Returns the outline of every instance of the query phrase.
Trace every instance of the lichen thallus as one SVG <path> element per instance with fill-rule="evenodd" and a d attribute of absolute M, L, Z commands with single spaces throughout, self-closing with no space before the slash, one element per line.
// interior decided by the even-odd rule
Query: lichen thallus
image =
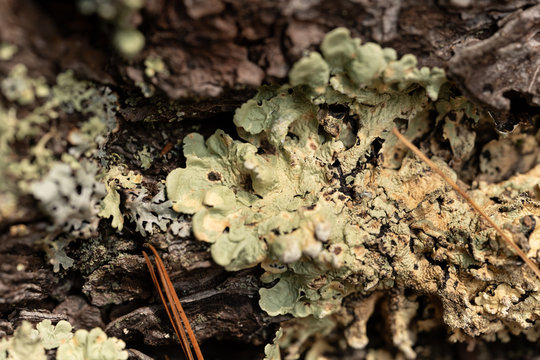
<path fill-rule="evenodd" d="M 185 355 L 190 360 L 194 359 L 188 339 L 188 335 L 198 360 L 204 359 L 196 339 L 164 265 L 155 248 L 151 245 L 147 245 L 151 250 L 155 256 L 156 264 L 161 282 L 167 296 L 167 300 L 165 299 L 150 259 L 147 254 L 143 251 L 144 256 L 153 281 L 164 305 L 168 316 L 178 337 Z M 487 221 L 503 239 L 507 246 L 511 248 L 530 268 L 540 279 L 540 271 L 538 267 L 488 215 L 481 207 L 477 204 L 450 178 L 436 165 L 413 144 L 402 135 L 396 127 L 391 130 L 399 140 L 408 148 L 416 154 L 419 158 L 430 166 L 433 171 L 439 175 L 458 193 L 465 199 L 467 203 Z"/>
<path fill-rule="evenodd" d="M 540 271 L 537 265 L 531 260 L 527 256 L 514 242 L 487 214 L 479 205 L 474 202 L 470 196 L 469 196 L 450 178 L 413 144 L 401 134 L 397 128 L 393 128 L 392 131 L 398 139 L 402 142 L 422 160 L 430 166 L 432 170 L 444 179 L 456 192 L 460 194 L 473 209 L 479 213 L 481 217 L 485 219 L 503 239 L 507 246 L 513 250 L 530 268 L 540 280 Z"/>

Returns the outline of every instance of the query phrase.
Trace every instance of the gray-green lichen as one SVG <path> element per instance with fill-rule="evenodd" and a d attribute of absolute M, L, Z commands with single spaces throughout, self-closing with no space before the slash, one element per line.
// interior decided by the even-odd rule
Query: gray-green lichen
<path fill-rule="evenodd" d="M 155 196 L 149 196 L 148 191 L 141 184 L 143 178 L 141 174 L 136 174 L 132 171 L 128 171 L 120 166 L 112 166 L 107 173 L 104 180 L 106 185 L 107 193 L 101 204 L 101 209 L 99 216 L 105 218 L 112 218 L 111 225 L 119 231 L 122 231 L 124 224 L 124 215 L 126 215 L 136 226 L 136 230 L 144 236 L 158 230 L 165 232 L 170 229 L 172 233 L 176 235 L 183 234 L 187 225 L 185 220 L 181 219 L 177 213 L 172 210 L 172 202 L 165 197 L 165 188 L 163 184 L 159 184 L 159 190 Z M 125 214 L 121 210 L 121 201 L 119 191 L 123 191 L 127 196 L 123 204 L 125 208 Z"/>
<path fill-rule="evenodd" d="M 43 77 L 35 78 L 28 77 L 26 66 L 19 64 L 13 68 L 8 76 L 1 81 L 1 91 L 8 100 L 12 101 L 16 101 L 21 105 L 25 105 L 33 103 L 36 98 L 42 98 L 48 96 L 50 91 Z"/>
<path fill-rule="evenodd" d="M 56 325 L 52 325 L 52 322 L 49 320 L 44 320 L 35 326 L 38 332 L 41 339 L 41 343 L 46 350 L 54 349 L 67 342 L 73 337 L 72 328 L 71 324 L 64 320 L 59 321 Z"/>
<path fill-rule="evenodd" d="M 72 327 L 68 322 L 63 320 L 54 325 L 48 319 L 36 324 L 36 329 L 28 322 L 24 321 L 14 333 L 12 337 L 0 339 L 0 360 L 46 360 L 45 350 L 56 350 L 56 360 L 124 360 L 128 359 L 128 353 L 124 349 L 126 343 L 113 337 L 109 338 L 101 329 L 95 328 L 90 331 L 84 330 L 77 330 L 73 335 Z"/>
<path fill-rule="evenodd" d="M 96 230 L 99 220 L 98 214 L 100 201 L 105 195 L 105 186 L 96 180 L 97 167 L 87 162 L 82 162 L 79 167 L 74 171 L 70 165 L 63 163 L 56 163 L 45 178 L 32 184 L 31 191 L 35 198 L 39 200 L 47 213 L 53 217 L 54 226 L 72 234 L 80 233 L 84 236 L 88 237 L 90 233 Z"/>
<path fill-rule="evenodd" d="M 115 115 L 118 100 L 109 88 L 98 86 L 90 82 L 78 80 L 71 71 L 59 74 L 54 85 L 49 87 L 42 78 L 30 78 L 23 65 L 15 65 L 9 76 L 2 81 L 1 91 L 11 103 L 0 104 L 0 178 L 0 199 L 3 205 L 0 211 L 0 221 L 18 217 L 19 198 L 27 194 L 33 195 L 41 208 L 51 219 L 51 235 L 44 239 L 48 245 L 47 252 L 56 272 L 62 267 L 69 268 L 74 261 L 66 255 L 64 248 L 75 238 L 87 238 L 95 233 L 99 220 L 100 203 L 105 194 L 105 186 L 100 180 L 102 170 L 101 163 L 106 161 L 103 154 L 103 147 L 117 125 Z M 70 129 L 64 139 L 59 139 L 61 131 L 57 127 L 59 117 L 66 118 L 72 117 L 77 120 L 70 123 Z M 64 146 L 68 145 L 66 151 L 58 155 L 53 149 Z"/>
<path fill-rule="evenodd" d="M 407 289 L 439 299 L 444 310 L 443 318 L 455 340 L 464 340 L 469 336 L 502 336 L 504 332 L 530 333 L 540 315 L 537 305 L 540 284 L 528 270 L 518 265 L 510 252 L 497 242 L 493 230 L 486 228 L 463 200 L 421 162 L 406 154 L 406 149 L 389 133 L 393 126 L 407 127 L 405 135 L 411 139 L 419 138 L 440 122 L 456 158 L 466 160 L 470 155 L 475 135 L 468 135 L 480 116 L 470 103 L 452 92 L 441 69 L 416 68 L 416 59 L 410 54 L 398 59 L 394 50 L 350 38 L 348 30 L 338 28 L 325 36 L 320 53 L 311 53 L 292 67 L 289 84 L 278 87 L 262 87 L 256 96 L 236 111 L 234 121 L 242 141 L 236 140 L 220 130 L 205 140 L 201 134 L 193 133 L 183 139 L 187 167 L 174 170 L 167 176 L 167 192 L 175 211 L 193 215 L 193 234 L 200 240 L 210 242 L 213 259 L 228 270 L 237 270 L 261 264 L 265 272 L 261 280 L 274 285 L 260 290 L 260 307 L 270 315 L 291 314 L 297 318 L 333 321 L 347 327 L 349 347 L 365 348 L 366 319 L 340 317 L 342 300 L 353 293 L 360 299 L 369 299 L 375 292 Z M 527 216 L 540 217 L 540 205 L 529 197 L 535 184 L 512 177 L 508 182 L 489 189 L 481 185 L 471 195 L 504 227 L 516 226 Z M 408 331 L 416 308 L 416 300 L 400 296 L 389 317 L 396 324 L 391 335 L 395 344 L 407 358 L 414 358 L 415 334 Z M 444 171 L 455 178 L 455 173 L 442 159 L 432 158 Z M 490 200 L 505 193 L 512 205 L 499 205 Z M 529 237 L 530 255 L 535 258 L 538 239 Z M 487 288 L 488 284 L 502 286 L 495 298 Z M 524 177 L 534 180 L 538 166 Z M 466 136 L 457 136 L 457 130 L 467 132 Z"/>

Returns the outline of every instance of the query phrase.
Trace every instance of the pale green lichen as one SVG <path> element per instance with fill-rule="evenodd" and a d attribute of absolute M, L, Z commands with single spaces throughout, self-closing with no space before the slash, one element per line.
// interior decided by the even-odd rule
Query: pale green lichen
<path fill-rule="evenodd" d="M 109 338 L 101 329 L 95 328 L 90 331 L 84 330 L 77 330 L 73 335 L 71 323 L 63 320 L 59 321 L 56 325 L 52 325 L 51 320 L 44 320 L 37 324 L 36 331 L 29 322 L 24 321 L 14 333 L 12 337 L 0 339 L 0 360 L 46 360 L 45 350 L 56 350 L 56 360 L 126 360 L 128 356 L 124 342 L 113 337 Z"/>
<path fill-rule="evenodd" d="M 77 330 L 71 340 L 60 346 L 57 351 L 57 360 L 69 360 L 73 359 L 82 360 L 126 360 L 128 357 L 128 353 L 125 349 L 125 343 L 121 340 L 114 338 L 108 338 L 104 331 L 98 328 L 94 328 L 89 332 L 86 330 Z"/>
<path fill-rule="evenodd" d="M 0 340 L 0 360 L 26 360 L 30 359 L 41 360 L 46 360 L 45 351 L 41 341 L 40 337 L 29 322 L 24 321 L 15 331 L 12 337 L 8 338 L 4 338 Z"/>
<path fill-rule="evenodd" d="M 324 358 L 324 352 L 331 350 L 332 348 L 326 340 L 328 336 L 336 326 L 336 322 L 329 318 L 318 319 L 310 316 L 302 319 L 293 319 L 284 323 L 282 327 L 277 331 L 273 343 L 265 346 L 265 360 L 298 359 L 300 354 L 305 354 L 305 359 L 315 360 Z"/>
<path fill-rule="evenodd" d="M 144 35 L 134 27 L 132 19 L 145 4 L 145 0 L 78 0 L 77 3 L 80 13 L 87 15 L 96 14 L 103 19 L 115 25 L 116 30 L 113 37 L 113 43 L 119 52 L 126 57 L 129 58 L 134 56 L 141 51 L 145 43 Z"/>
<path fill-rule="evenodd" d="M 142 176 L 140 174 L 136 174 L 132 171 L 128 171 L 119 166 L 114 166 L 109 169 L 104 180 L 106 188 L 107 194 L 103 199 L 101 203 L 101 210 L 98 215 L 101 217 L 106 218 L 112 217 L 112 221 L 111 225 L 119 231 L 122 231 L 124 224 L 124 217 L 120 209 L 121 202 L 119 191 L 121 189 L 135 190 L 140 184 L 142 180 Z"/>
<path fill-rule="evenodd" d="M 21 105 L 25 105 L 32 104 L 36 98 L 48 97 L 50 90 L 46 82 L 44 77 L 32 78 L 27 75 L 27 69 L 23 64 L 19 64 L 14 66 L 8 76 L 2 80 L 0 87 L 3 95 L 10 101 L 16 101 Z"/>
<path fill-rule="evenodd" d="M 262 88 L 255 98 L 247 102 L 237 110 L 234 120 L 240 135 L 250 143 L 237 142 L 219 130 L 205 142 L 199 134 L 192 134 L 184 139 L 184 153 L 187 159 L 186 169 L 175 169 L 167 178 L 167 189 L 177 211 L 194 215 L 193 230 L 196 237 L 212 243 L 212 254 L 215 261 L 232 271 L 255 265 L 267 258 L 271 267 L 275 261 L 291 265 L 303 256 L 319 259 L 320 267 L 329 269 L 346 260 L 324 248 L 323 243 L 341 242 L 348 226 L 343 215 L 349 197 L 336 191 L 338 180 L 328 167 L 345 154 L 347 160 L 354 158 L 354 164 L 367 155 L 371 143 L 375 137 L 383 136 L 396 117 L 411 118 L 427 104 L 428 99 L 421 85 L 430 88 L 434 97 L 445 75 L 438 70 L 417 72 L 412 61 L 396 61 L 394 52 L 381 49 L 373 52 L 378 66 L 360 76 L 362 64 L 372 64 L 367 54 L 378 47 L 374 44 L 359 45 L 358 41 L 349 38 L 346 30 L 339 29 L 328 35 L 322 47 L 325 58 L 318 54 L 309 56 L 295 65 L 291 73 L 291 82 L 297 86 L 286 85 L 280 88 Z M 353 148 L 346 150 L 342 142 L 327 135 L 318 133 L 319 122 L 317 116 L 320 103 L 335 104 L 350 104 L 352 111 L 362 118 L 366 130 Z M 294 309 L 298 297 L 290 295 L 294 298 L 278 309 L 262 302 L 263 308 L 273 314 L 292 312 L 307 315 L 314 311 Z M 343 92 L 342 88 L 351 86 L 354 80 L 355 91 L 351 93 Z M 279 287 L 285 286 L 286 282 L 282 277 Z M 347 292 L 341 289 L 338 299 Z M 401 83 L 395 72 L 402 75 Z M 321 317 L 327 311 L 320 309 L 320 313 Z M 340 44 L 335 37 L 343 38 Z"/>
<path fill-rule="evenodd" d="M 265 355 L 265 359 L 270 360 L 281 360 L 281 356 L 279 346 L 278 344 L 281 339 L 283 335 L 283 330 L 280 328 L 276 333 L 272 343 L 265 346 L 264 351 Z"/>
<path fill-rule="evenodd" d="M 150 56 L 145 59 L 144 63 L 145 67 L 145 75 L 150 78 L 154 77 L 158 74 L 168 75 L 170 73 L 169 72 L 163 60 L 160 56 Z"/>
<path fill-rule="evenodd" d="M 113 185 L 107 183 L 106 187 L 107 195 L 103 199 L 101 203 L 102 208 L 98 215 L 104 218 L 108 218 L 112 217 L 111 223 L 112 227 L 122 231 L 124 223 L 124 218 L 122 213 L 120 209 L 121 200 L 120 195 Z"/>
<path fill-rule="evenodd" d="M 365 318 L 343 320 L 335 314 L 342 312 L 342 300 L 351 293 L 363 300 L 378 291 L 406 289 L 438 298 L 444 309 L 443 319 L 451 330 L 453 340 L 474 336 L 501 334 L 508 328 L 514 333 L 533 334 L 531 321 L 540 317 L 538 309 L 531 306 L 539 295 L 539 285 L 526 269 L 516 265 L 510 254 L 494 250 L 495 232 L 484 227 L 466 203 L 420 161 L 406 154 L 406 149 L 389 133 L 392 126 L 407 126 L 406 136 L 413 140 L 423 136 L 440 123 L 456 159 L 467 160 L 473 137 L 464 137 L 466 143 L 459 143 L 457 131 L 471 133 L 479 116 L 472 104 L 450 90 L 442 69 L 416 69 L 416 59 L 408 54 L 398 60 L 395 51 L 370 43 L 362 45 L 344 29 L 337 29 L 326 36 L 321 46 L 322 54 L 310 54 L 292 67 L 289 84 L 278 87 L 262 87 L 256 96 L 236 111 L 234 121 L 242 141 L 234 139 L 220 130 L 206 139 L 194 132 L 183 139 L 186 167 L 173 170 L 167 178 L 167 192 L 176 211 L 193 215 L 193 233 L 197 239 L 211 243 L 212 259 L 229 270 L 238 270 L 260 264 L 266 272 L 261 279 L 273 285 L 260 290 L 260 307 L 271 315 L 289 314 L 302 319 L 324 319 L 348 329 L 349 346 L 359 348 L 367 347 Z M 473 192 L 472 196 L 501 224 L 512 225 L 531 215 L 540 215 L 540 206 L 526 198 L 535 185 L 513 179 L 512 205 L 503 211 L 491 200 L 508 189 L 508 185 L 500 184 L 494 189 Z M 408 332 L 419 304 L 416 299 L 390 295 L 396 305 L 387 315 L 394 325 L 390 338 L 407 358 L 414 358 L 415 333 Z M 512 289 L 527 299 L 493 315 L 483 309 L 498 300 L 486 299 L 483 305 L 472 303 L 468 300 L 482 295 L 487 281 L 505 285 L 500 289 Z M 434 157 L 433 161 L 455 180 L 456 175 L 444 160 Z M 477 268 L 488 262 L 492 268 L 489 273 L 479 273 Z M 535 179 L 532 170 L 524 178 Z"/>
<path fill-rule="evenodd" d="M 59 321 L 56 325 L 52 325 L 52 322 L 49 320 L 44 320 L 36 325 L 37 332 L 38 332 L 42 342 L 43 346 L 46 350 L 54 349 L 67 342 L 73 337 L 72 328 L 71 324 L 64 320 Z"/>
<path fill-rule="evenodd" d="M 143 49 L 145 43 L 145 39 L 143 34 L 139 31 L 135 29 L 131 29 L 121 29 L 116 32 L 113 38 L 113 42 L 116 48 L 124 55 L 128 57 L 133 57 Z"/>
<path fill-rule="evenodd" d="M 140 166 L 142 170 L 147 170 L 151 167 L 153 160 L 152 152 L 149 149 L 146 145 L 144 145 L 142 150 L 137 153 L 136 156 L 137 160 L 140 162 Z"/>
<path fill-rule="evenodd" d="M 9 60 L 17 53 L 18 49 L 19 48 L 15 45 L 10 43 L 5 42 L 1 42 L 3 43 L 0 43 L 0 60 L 5 61 Z"/>

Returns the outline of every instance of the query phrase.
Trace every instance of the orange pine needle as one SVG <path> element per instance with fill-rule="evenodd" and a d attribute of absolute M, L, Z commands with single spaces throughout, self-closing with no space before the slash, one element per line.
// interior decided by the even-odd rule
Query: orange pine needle
<path fill-rule="evenodd" d="M 164 156 L 170 152 L 174 146 L 174 144 L 169 142 L 163 148 L 160 153 L 161 156 Z"/>
<path fill-rule="evenodd" d="M 166 301 L 159 283 L 153 266 L 148 255 L 143 250 L 143 255 L 151 275 L 152 280 L 159 294 L 161 300 L 164 305 L 168 316 L 182 347 L 183 352 L 189 360 L 194 360 L 193 354 L 191 348 L 188 337 L 195 352 L 197 360 L 204 360 L 203 356 L 195 336 L 174 288 L 163 262 L 159 256 L 155 248 L 151 245 L 147 244 L 155 256 L 156 265 L 158 272 L 167 300 Z"/>
<path fill-rule="evenodd" d="M 480 214 L 496 231 L 503 239 L 506 244 L 520 257 L 537 276 L 540 280 L 540 271 L 537 265 L 531 260 L 527 256 L 514 242 L 487 214 L 479 205 L 475 203 L 469 195 L 468 195 L 434 163 L 413 144 L 400 133 L 397 128 L 393 128 L 392 131 L 398 139 L 402 142 L 421 159 L 430 166 L 432 170 L 442 177 L 448 184 L 468 202 L 470 206 Z"/>

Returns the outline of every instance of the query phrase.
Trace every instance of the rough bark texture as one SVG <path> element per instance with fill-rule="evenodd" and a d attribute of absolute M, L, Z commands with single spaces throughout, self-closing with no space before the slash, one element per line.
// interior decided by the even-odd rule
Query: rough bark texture
<path fill-rule="evenodd" d="M 194 124 L 200 123 L 199 133 L 210 134 L 217 128 L 230 127 L 232 111 L 252 95 L 260 84 L 283 82 L 292 63 L 308 50 L 316 49 L 325 33 L 338 26 L 348 27 L 354 36 L 395 48 L 399 54 L 413 53 L 421 65 L 444 67 L 449 75 L 476 104 L 492 113 L 496 128 L 508 131 L 519 123 L 534 126 L 540 106 L 540 5 L 535 1 L 456 0 L 426 1 L 404 0 L 269 1 L 251 0 L 149 1 L 131 20 L 146 36 L 146 47 L 130 61 L 118 55 L 110 43 L 111 24 L 104 23 L 96 16 L 82 16 L 71 1 L 34 1 L 0 0 L 0 41 L 16 45 L 19 51 L 8 60 L 0 61 L 0 78 L 6 76 L 15 64 L 24 64 L 31 76 L 43 76 L 52 85 L 58 73 L 72 68 L 78 77 L 111 87 L 119 96 L 119 127 L 107 144 L 108 151 L 120 154 L 135 168 L 136 162 L 129 147 L 144 143 L 159 153 L 168 146 L 164 134 L 179 139 L 188 133 Z M 47 220 L 37 208 L 31 196 L 25 196 L 18 211 L 0 219 L 0 337 L 11 333 L 22 320 L 67 319 L 77 328 L 103 327 L 108 334 L 126 340 L 133 359 L 163 358 L 179 352 L 161 306 L 156 299 L 141 253 L 145 241 L 159 247 L 197 336 L 209 359 L 262 358 L 262 346 L 271 340 L 281 318 L 272 318 L 258 308 L 259 269 L 229 273 L 212 262 L 206 246 L 193 239 L 171 242 L 161 235 L 142 237 L 128 224 L 120 236 L 101 223 L 99 247 L 72 242 L 66 250 L 77 263 L 70 270 L 54 273 L 39 244 L 49 233 Z M 442 330 L 419 342 L 423 347 L 432 349 L 431 358 L 498 359 L 512 347 L 523 359 L 531 357 L 538 345 L 516 338 L 509 344 L 480 345 L 472 352 L 465 352 L 465 345 L 439 345 L 446 337 Z M 153 187 L 182 161 L 163 156 L 143 173 Z M 146 77 L 144 59 L 160 55 L 168 71 Z M 141 89 L 155 92 L 154 97 L 139 101 L 135 111 L 124 103 Z M 332 354 L 330 358 L 361 359 L 365 354 L 360 351 L 354 353 Z M 373 323 L 374 341 L 385 342 L 379 326 Z M 63 119 L 66 134 L 72 119 Z M 20 223 L 27 228 L 22 234 L 16 231 Z M 155 121 L 151 124 L 142 121 L 149 118 Z M 161 102 L 170 104 L 164 111 Z M 182 121 L 168 121 L 180 117 Z"/>

